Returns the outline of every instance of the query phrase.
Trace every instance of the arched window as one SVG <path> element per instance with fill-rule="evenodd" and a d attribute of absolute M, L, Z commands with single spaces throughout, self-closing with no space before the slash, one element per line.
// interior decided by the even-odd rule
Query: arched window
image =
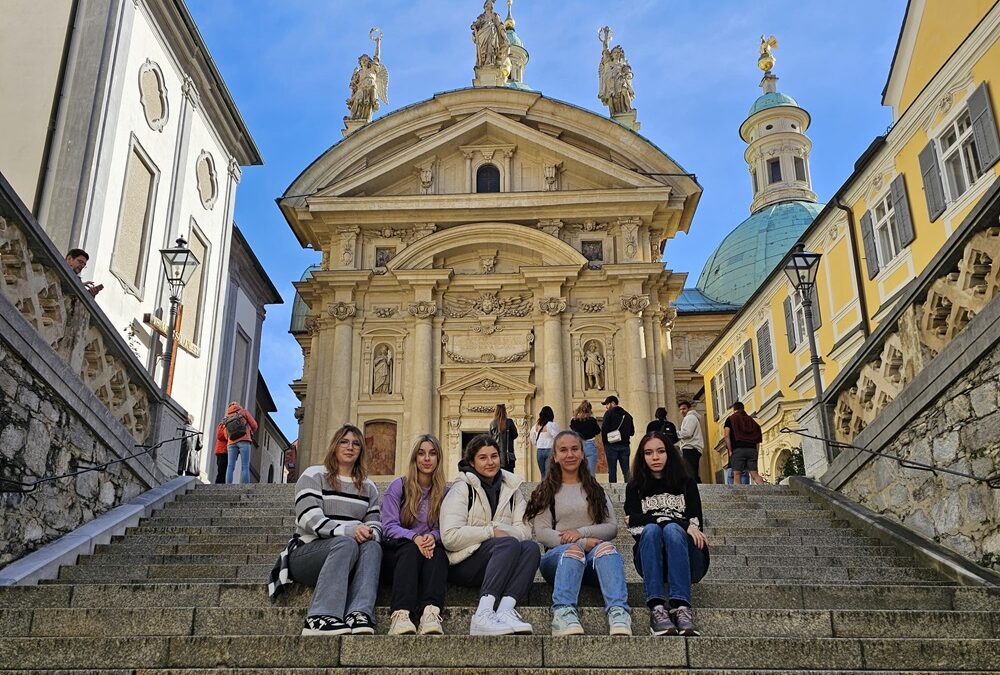
<path fill-rule="evenodd" d="M 269 484 L 274 482 L 274 466 L 272 465 L 268 467 L 267 482 Z"/>
<path fill-rule="evenodd" d="M 498 168 L 492 164 L 484 164 L 478 168 L 476 176 L 476 193 L 500 193 L 500 173 Z"/>

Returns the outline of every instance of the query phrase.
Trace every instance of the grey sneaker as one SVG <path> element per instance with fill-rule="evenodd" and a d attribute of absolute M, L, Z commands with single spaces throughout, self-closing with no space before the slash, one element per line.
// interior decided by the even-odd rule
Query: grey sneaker
<path fill-rule="evenodd" d="M 584 634 L 584 630 L 579 618 L 576 608 L 571 606 L 566 606 L 554 609 L 551 624 L 551 635 L 555 637 Z"/>
<path fill-rule="evenodd" d="M 680 635 L 687 636 L 699 636 L 700 634 L 695 628 L 693 620 L 693 613 L 691 608 L 682 606 L 669 611 Z"/>
<path fill-rule="evenodd" d="M 657 605 L 650 610 L 650 631 L 653 636 L 672 635 L 678 635 L 677 628 L 672 620 L 669 611 L 662 605 Z"/>
<path fill-rule="evenodd" d="M 623 607 L 614 606 L 610 608 L 607 615 L 609 627 L 609 635 L 614 636 L 632 636 L 631 618 L 628 610 Z"/>

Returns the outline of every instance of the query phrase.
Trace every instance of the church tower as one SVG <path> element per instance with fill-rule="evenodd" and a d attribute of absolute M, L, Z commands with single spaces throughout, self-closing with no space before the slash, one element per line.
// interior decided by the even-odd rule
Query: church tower
<path fill-rule="evenodd" d="M 513 0 L 507 0 L 508 9 L 504 26 L 510 46 L 510 55 L 511 67 L 507 87 L 532 91 L 534 91 L 524 83 L 524 71 L 529 59 L 529 54 L 515 29 L 516 23 L 512 15 L 512 8 Z"/>
<path fill-rule="evenodd" d="M 774 58 L 770 50 L 778 45 L 773 36 L 767 40 L 762 37 L 761 54 L 757 64 L 764 73 L 760 86 L 763 92 L 750 108 L 748 117 L 740 127 L 740 135 L 748 145 L 744 156 L 749 168 L 753 193 L 750 211 L 754 213 L 767 206 L 781 202 L 794 201 L 817 202 L 816 194 L 812 191 L 809 164 L 811 141 L 805 134 L 811 121 L 809 113 L 798 105 L 793 98 L 776 90 L 778 77 L 773 74 Z"/>

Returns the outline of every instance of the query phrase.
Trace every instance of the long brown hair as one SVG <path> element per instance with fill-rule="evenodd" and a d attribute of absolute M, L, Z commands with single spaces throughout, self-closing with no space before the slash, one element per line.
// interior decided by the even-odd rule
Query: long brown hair
<path fill-rule="evenodd" d="M 418 437 L 411 451 L 406 474 L 403 478 L 403 485 L 405 498 L 399 512 L 401 525 L 409 527 L 417 520 L 422 493 L 418 480 L 417 456 L 421 445 L 426 442 L 431 443 L 434 448 L 438 461 L 435 469 L 431 477 L 427 516 L 428 524 L 434 526 L 438 524 L 440 509 L 444 496 L 446 484 L 444 472 L 444 459 L 441 446 L 437 438 L 431 434 L 425 434 Z"/>
<path fill-rule="evenodd" d="M 498 433 L 506 433 L 506 427 L 507 413 L 505 404 L 497 404 L 495 409 L 494 420 L 497 426 Z"/>
<path fill-rule="evenodd" d="M 347 433 L 353 433 L 360 443 L 360 450 L 359 455 L 352 468 L 351 474 L 355 486 L 360 493 L 364 490 L 364 483 L 368 476 L 368 458 L 364 436 L 359 428 L 350 424 L 345 424 L 336 431 L 330 444 L 324 462 L 327 473 L 327 481 L 334 487 L 337 483 L 337 477 L 340 470 L 336 459 L 335 452 L 337 446 Z"/>
<path fill-rule="evenodd" d="M 533 491 L 528 502 L 524 517 L 525 523 L 540 513 L 550 509 L 554 503 L 555 496 L 562 485 L 562 469 L 555 461 L 556 449 L 561 438 L 565 436 L 573 436 L 579 444 L 582 452 L 583 438 L 574 431 L 566 430 L 556 435 L 548 462 L 545 477 Z M 606 494 L 589 469 L 587 462 L 583 458 L 577 470 L 577 476 L 581 484 L 588 503 L 588 513 L 593 523 L 597 524 L 605 522 L 608 517 Z"/>
<path fill-rule="evenodd" d="M 584 399 L 575 410 L 574 415 L 575 419 L 583 421 L 589 418 L 593 417 L 593 410 L 592 405 L 588 400 Z"/>
<path fill-rule="evenodd" d="M 691 477 L 687 464 L 668 437 L 660 431 L 654 431 L 643 436 L 632 461 L 629 484 L 638 489 L 640 495 L 645 496 L 647 487 L 654 478 L 644 458 L 645 446 L 654 438 L 662 442 L 666 451 L 667 461 L 662 474 L 669 492 L 676 494 L 681 493 L 685 484 Z"/>

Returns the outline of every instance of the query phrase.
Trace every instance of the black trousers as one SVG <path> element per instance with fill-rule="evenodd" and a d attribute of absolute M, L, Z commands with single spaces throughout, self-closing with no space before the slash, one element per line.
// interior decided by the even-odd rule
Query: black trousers
<path fill-rule="evenodd" d="M 526 599 L 539 564 L 541 555 L 538 544 L 533 541 L 520 541 L 513 537 L 505 536 L 486 540 L 470 557 L 451 567 L 451 580 L 462 586 L 480 588 L 480 596 L 491 595 L 498 600 L 505 596 L 509 596 L 520 602 Z"/>
<path fill-rule="evenodd" d="M 391 579 L 392 586 L 390 608 L 393 612 L 400 609 L 407 609 L 415 619 L 419 618 L 425 606 L 432 605 L 442 609 L 444 603 L 449 567 L 446 551 L 439 542 L 435 547 L 432 559 L 425 558 L 413 541 L 408 541 L 394 550 L 383 549 L 382 573 L 384 578 Z"/>
<path fill-rule="evenodd" d="M 682 449 L 682 456 L 689 466 L 693 476 L 696 480 L 697 483 L 701 483 L 699 469 L 701 454 L 696 448 L 687 447 Z"/>
<path fill-rule="evenodd" d="M 225 482 L 226 474 L 228 466 L 228 453 L 215 454 L 217 468 L 215 482 L 217 484 L 224 484 Z"/>

